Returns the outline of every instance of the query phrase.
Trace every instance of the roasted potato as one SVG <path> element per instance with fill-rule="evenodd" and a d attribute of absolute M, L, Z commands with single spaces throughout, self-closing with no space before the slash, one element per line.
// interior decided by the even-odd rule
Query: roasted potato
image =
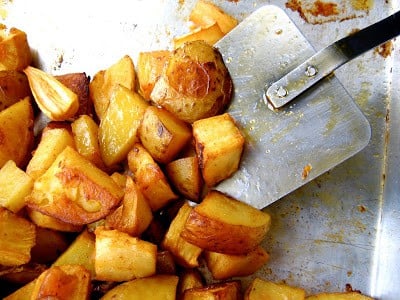
<path fill-rule="evenodd" d="M 30 220 L 36 225 L 45 228 L 59 231 L 64 232 L 81 232 L 83 228 L 83 225 L 76 225 L 65 222 L 62 221 L 56 218 L 46 215 L 36 210 L 34 210 L 28 207 L 24 207 Z"/>
<path fill-rule="evenodd" d="M 309 296 L 304 299 L 308 300 L 374 300 L 374 298 L 369 297 L 358 292 L 333 292 L 331 293 L 322 293 Z"/>
<path fill-rule="evenodd" d="M 180 278 L 177 290 L 178 299 L 180 299 L 180 296 L 183 295 L 184 291 L 188 289 L 195 288 L 200 288 L 205 286 L 206 284 L 205 278 L 204 278 L 202 273 L 196 268 L 185 268 L 180 272 L 179 277 Z"/>
<path fill-rule="evenodd" d="M 6 28 L 8 27 L 0 23 L 0 70 L 17 70 L 21 71 L 30 64 L 32 59 L 31 54 L 30 47 L 28 43 L 27 36 L 25 32 L 17 28 Z"/>
<path fill-rule="evenodd" d="M 29 97 L 27 97 L 22 100 L 1 111 L 0 112 L 0 169 L 8 160 L 13 160 L 18 167 L 23 167 L 30 157 L 30 153 L 33 143 L 33 112 Z"/>
<path fill-rule="evenodd" d="M 204 41 L 194 41 L 186 43 L 181 47 L 174 50 L 168 60 L 162 74 L 155 84 L 151 94 L 151 100 L 171 112 L 180 119 L 190 123 L 200 119 L 213 116 L 222 112 L 230 102 L 232 93 L 232 80 L 219 52 Z"/>
<path fill-rule="evenodd" d="M 187 241 L 205 250 L 236 255 L 242 255 L 248 253 L 256 248 L 264 238 L 270 226 L 271 219 L 268 214 L 249 205 L 227 196 L 217 191 L 212 190 L 206 196 L 201 203 L 193 208 L 186 221 L 181 237 Z"/>
<path fill-rule="evenodd" d="M 31 93 L 28 80 L 26 76 L 23 72 L 12 70 L 4 70 L 0 72 L 0 111 L 1 111 L 22 99 L 31 95 Z"/>
<path fill-rule="evenodd" d="M 177 48 L 182 47 L 185 43 L 194 41 L 198 40 L 202 40 L 206 42 L 210 45 L 213 45 L 224 36 L 224 34 L 221 30 L 217 23 L 216 22 L 204 27 L 199 27 L 186 34 L 179 36 L 174 38 L 174 47 Z"/>
<path fill-rule="evenodd" d="M 181 299 L 184 300 L 217 300 L 221 299 L 228 300 L 238 300 L 242 299 L 241 290 L 241 282 L 236 280 L 234 281 L 223 282 L 211 284 L 204 287 L 193 288 L 185 290 Z"/>
<path fill-rule="evenodd" d="M 279 300 L 284 300 L 288 299 L 293 300 L 304 300 L 306 294 L 304 289 L 280 283 L 276 283 L 258 278 L 255 278 L 248 287 L 245 292 L 244 300 L 274 299 Z"/>

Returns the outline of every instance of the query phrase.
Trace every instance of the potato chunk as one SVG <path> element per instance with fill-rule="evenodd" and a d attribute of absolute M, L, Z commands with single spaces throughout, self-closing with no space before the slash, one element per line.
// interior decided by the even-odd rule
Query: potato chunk
<path fill-rule="evenodd" d="M 28 207 L 25 207 L 27 212 L 27 214 L 31 221 L 36 225 L 45 228 L 59 231 L 64 232 L 79 232 L 83 229 L 83 225 L 75 225 L 68 223 L 62 221 L 53 217 L 44 214 L 36 210 L 34 210 Z"/>
<path fill-rule="evenodd" d="M 207 186 L 211 187 L 232 175 L 238 169 L 244 145 L 245 139 L 236 125 L 232 117 L 227 113 L 217 116 L 197 121 L 193 124 L 193 133 L 195 140 L 196 151 L 199 159 L 200 168 L 202 172 L 203 178 Z"/>
<path fill-rule="evenodd" d="M 80 155 L 72 148 L 68 146 L 61 152 L 48 170 L 39 178 L 35 181 L 33 190 L 30 196 L 27 197 L 27 205 L 31 208 L 73 225 L 81 225 L 91 223 L 104 217 L 109 213 L 111 209 L 118 205 L 123 195 L 123 190 L 106 174 Z"/>
<path fill-rule="evenodd" d="M 231 101 L 232 89 L 233 86 L 231 78 L 219 52 L 204 41 L 199 40 L 186 43 L 181 47 L 174 50 L 169 58 L 161 75 L 154 86 L 151 96 L 151 100 L 171 112 L 180 119 L 189 123 L 221 113 Z"/>
<path fill-rule="evenodd" d="M 182 300 L 217 300 L 221 299 L 228 300 L 237 300 L 242 298 L 241 291 L 241 285 L 240 281 L 227 281 L 229 282 L 224 282 L 211 284 L 207 286 L 198 288 L 193 288 L 185 290 L 183 294 Z"/>
<path fill-rule="evenodd" d="M 0 114 L 0 168 L 9 160 L 13 160 L 17 166 L 22 167 L 27 161 L 33 142 L 33 112 L 29 97 L 27 97 L 22 100 L 1 111 Z"/>
<path fill-rule="evenodd" d="M 23 171 L 16 166 L 15 162 L 10 160 L 0 169 L 0 205 L 6 208 L 15 213 L 25 206 L 25 197 L 30 194 L 33 187 L 33 182 L 32 178 Z"/>
<path fill-rule="evenodd" d="M 22 72 L 17 71 L 13 70 L 4 70 L 0 72 L 0 90 L 2 91 L 0 94 L 0 111 L 1 111 L 10 106 L 14 104 L 20 100 L 26 97 L 31 95 L 29 84 L 26 75 Z"/>
<path fill-rule="evenodd" d="M 95 231 L 96 238 L 95 245 L 95 265 L 96 279 L 106 281 L 128 281 L 137 278 L 147 277 L 155 274 L 156 270 L 157 246 L 151 243 L 129 235 L 117 230 L 108 230 L 98 226 Z"/>
<path fill-rule="evenodd" d="M 141 143 L 149 152 L 155 160 L 161 163 L 167 163 L 173 160 L 188 142 L 192 138 L 191 129 L 187 124 L 176 117 L 165 109 L 153 106 L 149 106 L 145 111 L 142 122 L 139 128 L 139 135 Z"/>
<path fill-rule="evenodd" d="M 272 299 L 280 300 L 284 300 L 288 299 L 293 300 L 305 300 L 305 290 L 300 288 L 291 286 L 284 284 L 276 283 L 268 281 L 259 278 L 255 278 L 246 290 L 244 299 L 247 300 Z"/>
<path fill-rule="evenodd" d="M 0 265 L 9 266 L 18 266 L 26 263 L 30 261 L 31 256 L 30 252 L 35 243 L 36 237 L 36 230 L 34 225 L 27 220 L 11 212 L 4 208 L 0 207 Z"/>
<path fill-rule="evenodd" d="M 229 197 L 217 191 L 210 191 L 199 205 L 196 206 L 190 213 L 181 235 L 186 241 L 206 250 L 223 253 L 237 255 L 245 254 L 254 249 L 261 243 L 270 227 L 271 218 L 268 214 L 249 205 Z"/>
<path fill-rule="evenodd" d="M 224 36 L 224 34 L 221 30 L 217 23 L 216 22 L 204 27 L 200 27 L 196 28 L 190 32 L 181 36 L 174 38 L 174 47 L 177 48 L 182 47 L 185 43 L 198 40 L 203 40 L 207 42 L 208 44 L 213 45 Z"/>
<path fill-rule="evenodd" d="M 138 129 L 146 109 L 149 105 L 140 95 L 122 86 L 118 85 L 114 89 L 111 95 L 110 103 L 100 124 L 99 129 L 99 139 L 101 155 L 106 166 L 111 166 L 122 161 L 134 144 L 138 139 L 137 134 Z"/>
<path fill-rule="evenodd" d="M 322 293 L 309 296 L 304 299 L 308 300 L 373 300 L 373 298 L 362 294 L 357 292 L 334 292 L 332 293 Z"/>
<path fill-rule="evenodd" d="M 30 48 L 28 42 L 26 33 L 16 28 L 6 28 L 8 27 L 0 23 L 0 70 L 22 70 L 31 63 L 31 55 Z"/>

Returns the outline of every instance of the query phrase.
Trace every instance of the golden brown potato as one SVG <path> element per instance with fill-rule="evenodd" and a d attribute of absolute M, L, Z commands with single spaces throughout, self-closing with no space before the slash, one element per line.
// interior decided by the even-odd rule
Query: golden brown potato
<path fill-rule="evenodd" d="M 153 159 L 146 149 L 140 144 L 136 143 L 128 154 L 128 161 L 129 169 L 133 172 L 135 181 L 148 202 L 153 211 L 157 211 L 172 201 L 176 200 L 178 197 L 173 191 L 160 167 Z"/>
<path fill-rule="evenodd" d="M 160 78 L 157 81 L 151 94 L 151 100 L 174 114 L 180 119 L 190 123 L 203 118 L 210 117 L 222 112 L 230 102 L 232 91 L 232 80 L 219 52 L 204 41 L 194 41 L 186 43 L 181 47 L 174 50 L 168 60 Z"/>
<path fill-rule="evenodd" d="M 23 72 L 12 70 L 4 70 L 0 72 L 0 111 L 1 111 L 22 99 L 26 97 L 31 95 L 31 93 L 28 80 L 26 76 Z"/>
<path fill-rule="evenodd" d="M 106 217 L 106 225 L 110 227 L 129 234 L 129 235 L 138 237 L 147 229 L 153 218 L 152 211 L 147 201 L 131 177 L 126 177 L 126 182 L 125 193 L 120 206 L 113 212 Z"/>
<path fill-rule="evenodd" d="M 57 157 L 49 169 L 40 177 L 35 181 L 33 190 L 30 196 L 27 197 L 27 206 L 65 222 L 75 225 L 82 225 L 94 222 L 106 216 L 112 209 L 118 205 L 123 195 L 123 191 L 119 187 L 109 176 L 80 155 L 72 148 L 67 146 Z"/>
<path fill-rule="evenodd" d="M 231 281 L 211 284 L 207 286 L 198 288 L 193 288 L 185 290 L 183 294 L 182 300 L 217 300 L 221 299 L 228 300 L 238 300 L 242 298 L 241 291 L 241 281 Z"/>
<path fill-rule="evenodd" d="M 97 280 L 108 281 L 128 281 L 137 278 L 147 277 L 155 274 L 156 270 L 157 245 L 151 243 L 129 235 L 117 230 L 109 230 L 99 226 L 95 231 L 96 238 L 95 243 L 95 271 Z"/>
<path fill-rule="evenodd" d="M 246 276 L 251 275 L 259 269 L 269 260 L 269 255 L 260 245 L 253 250 L 248 253 L 241 255 L 233 255 L 221 253 L 206 251 L 204 254 L 204 256 L 207 266 L 215 280 L 223 280 L 228 279 L 234 277 Z"/>
<path fill-rule="evenodd" d="M 180 278 L 177 290 L 177 295 L 182 296 L 185 290 L 193 288 L 199 288 L 204 287 L 205 283 L 205 280 L 201 272 L 197 268 L 194 268 L 190 269 L 183 269 L 181 273 L 179 274 L 179 278 Z"/>
<path fill-rule="evenodd" d="M 167 60 L 171 54 L 171 52 L 167 50 L 155 50 L 157 51 L 140 52 L 138 56 L 137 67 L 137 76 L 139 84 L 139 91 L 146 100 L 150 100 L 150 96 L 153 89 L 154 85 L 160 76 Z"/>
<path fill-rule="evenodd" d="M 17 167 L 14 161 L 10 160 L 0 169 L 0 206 L 4 207 L 15 213 L 22 209 L 25 205 L 25 197 L 31 193 L 33 186 L 33 181 L 31 177 L 24 172 L 24 171 Z"/>
<path fill-rule="evenodd" d="M 27 36 L 25 32 L 13 27 L 8 29 L 6 25 L 0 24 L 0 70 L 22 70 L 31 63 L 31 55 L 30 48 L 28 43 Z"/>
<path fill-rule="evenodd" d="M 76 300 L 89 299 L 91 284 L 91 279 L 90 274 L 83 266 L 77 265 L 66 265 L 62 266 L 53 266 L 41 274 L 37 279 L 31 295 L 32 299 L 67 299 Z"/>
<path fill-rule="evenodd" d="M 245 139 L 236 125 L 232 117 L 227 113 L 220 115 L 200 120 L 193 123 L 193 133 L 195 140 L 196 150 L 203 178 L 207 186 L 211 187 L 232 175 L 238 169 L 244 146 Z"/>
<path fill-rule="evenodd" d="M 144 113 L 143 119 L 139 128 L 139 137 L 142 144 L 149 152 L 153 158 L 155 160 L 161 163 L 167 163 L 173 160 L 184 147 L 192 137 L 191 128 L 184 122 L 166 110 L 162 108 L 154 106 L 149 106 Z"/>
<path fill-rule="evenodd" d="M 199 167 L 198 158 L 194 156 L 177 159 L 171 162 L 165 166 L 165 170 L 168 178 L 173 186 L 177 189 L 178 192 L 189 200 L 196 202 L 200 201 L 203 185 L 202 176 Z"/>
<path fill-rule="evenodd" d="M 36 228 L 31 222 L 11 212 L 4 208 L 0 207 L 0 265 L 7 266 L 16 266 L 24 264 L 30 261 L 31 255 L 31 250 L 35 243 L 36 237 Z"/>
<path fill-rule="evenodd" d="M 33 144 L 33 112 L 29 97 L 27 97 L 0 112 L 0 168 L 9 160 L 13 160 L 18 167 L 23 167 L 29 158 L 31 148 Z"/>
<path fill-rule="evenodd" d="M 217 23 L 216 22 L 214 23 L 209 25 L 205 27 L 199 27 L 186 34 L 174 38 L 174 48 L 178 48 L 184 45 L 185 43 L 198 40 L 202 40 L 208 43 L 209 45 L 213 45 L 224 36 L 224 34 L 221 30 Z"/>
<path fill-rule="evenodd" d="M 156 275 L 149 277 L 145 278 L 141 278 L 126 282 L 119 285 L 107 292 L 100 300 L 108 300 L 139 299 L 166 300 L 176 300 L 176 290 L 179 278 L 173 275 Z"/>
<path fill-rule="evenodd" d="M 101 121 L 99 128 L 99 141 L 101 154 L 104 162 L 108 167 L 120 162 L 126 158 L 127 154 L 134 144 L 138 139 L 137 134 L 138 129 L 146 109 L 149 105 L 139 94 L 128 89 L 118 84 L 113 90 L 111 96 L 110 103 Z"/>
<path fill-rule="evenodd" d="M 197 246 L 192 244 L 181 238 L 181 233 L 184 228 L 187 219 L 192 209 L 189 204 L 185 202 L 174 219 L 171 223 L 167 232 L 161 245 L 163 249 L 165 249 L 171 252 L 175 258 L 178 264 L 184 267 L 191 268 L 199 266 L 198 259 L 203 250 Z"/>
<path fill-rule="evenodd" d="M 304 299 L 308 300 L 373 300 L 373 298 L 362 294 L 357 292 L 333 292 L 331 293 L 322 293 L 309 296 Z"/>
<path fill-rule="evenodd" d="M 248 287 L 245 292 L 244 300 L 274 299 L 279 300 L 284 300 L 288 299 L 293 300 L 305 300 L 305 290 L 301 288 L 292 286 L 286 284 L 276 283 L 264 280 L 259 278 L 255 278 Z"/>
<path fill-rule="evenodd" d="M 45 228 L 59 231 L 64 232 L 79 232 L 83 229 L 83 225 L 75 225 L 68 223 L 62 221 L 53 217 L 44 214 L 38 211 L 32 209 L 28 207 L 25 207 L 28 216 L 31 221 L 36 225 Z"/>
<path fill-rule="evenodd" d="M 185 240 L 205 250 L 236 255 L 246 254 L 256 248 L 264 238 L 266 233 L 269 229 L 271 220 L 270 215 L 251 206 L 227 196 L 217 191 L 210 191 L 199 205 L 193 208 L 189 215 L 181 235 Z"/>

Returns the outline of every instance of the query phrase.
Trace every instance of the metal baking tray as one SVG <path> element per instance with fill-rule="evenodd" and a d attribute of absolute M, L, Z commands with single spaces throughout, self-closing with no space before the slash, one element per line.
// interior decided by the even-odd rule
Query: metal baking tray
<path fill-rule="evenodd" d="M 253 276 L 243 279 L 244 286 L 255 276 L 304 287 L 308 294 L 325 291 L 343 291 L 348 285 L 378 299 L 400 299 L 400 176 L 400 88 L 400 45 L 398 40 L 391 43 L 386 56 L 382 48 L 367 53 L 334 72 L 366 116 L 372 126 L 372 138 L 368 146 L 360 153 L 296 191 L 264 209 L 272 215 L 272 228 L 263 244 L 272 257 L 263 269 Z M 127 53 L 135 60 L 140 51 L 171 48 L 171 42 L 174 36 L 188 32 L 190 25 L 186 19 L 197 0 L 183 0 L 49 1 L 11 0 L 2 2 L 3 22 L 25 30 L 34 53 L 36 63 L 44 69 L 54 74 L 83 71 L 92 76 L 99 70 L 105 68 Z M 273 4 L 282 7 L 317 51 L 334 41 L 383 18 L 400 9 L 400 3 L 396 0 L 379 1 L 367 0 L 282 1 L 230 0 L 213 0 L 217 5 L 240 20 L 264 4 Z M 329 13 L 315 10 L 319 2 L 335 9 Z"/>

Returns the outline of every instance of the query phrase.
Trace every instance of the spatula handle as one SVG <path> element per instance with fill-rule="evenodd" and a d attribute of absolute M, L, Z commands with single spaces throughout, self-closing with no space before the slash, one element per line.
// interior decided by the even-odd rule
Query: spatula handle
<path fill-rule="evenodd" d="M 367 51 L 372 49 L 393 38 L 400 34 L 400 11 L 388 17 L 351 35 L 339 40 L 318 52 L 286 75 L 271 85 L 266 87 L 264 97 L 269 107 L 273 109 L 277 109 L 287 104 L 300 94 L 344 64 Z"/>

